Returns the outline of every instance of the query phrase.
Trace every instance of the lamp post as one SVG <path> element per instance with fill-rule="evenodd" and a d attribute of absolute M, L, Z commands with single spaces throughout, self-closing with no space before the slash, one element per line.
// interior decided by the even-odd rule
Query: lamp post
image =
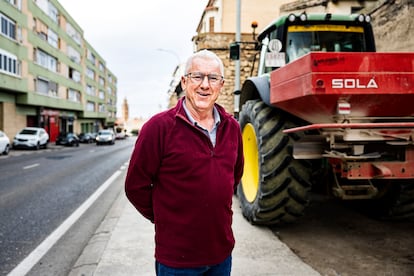
<path fill-rule="evenodd" d="M 178 85 L 179 86 L 181 90 L 178 90 L 178 91 L 182 91 L 180 83 L 181 76 L 182 72 L 181 73 L 182 69 L 183 71 L 180 58 L 176 52 L 172 50 L 168 49 L 158 48 L 155 50 L 168 53 L 176 57 L 178 63 L 175 67 L 174 71 L 172 75 L 172 79 L 170 83 L 170 88 L 168 91 L 169 96 L 170 94 L 170 98 L 171 100 L 171 95 L 177 91 L 177 89 Z M 177 97 L 179 96 L 179 92 L 177 92 Z"/>
<path fill-rule="evenodd" d="M 235 62 L 235 73 L 234 104 L 234 109 L 235 117 L 238 118 L 240 99 L 240 56 Z M 240 43 L 241 39 L 241 0 L 237 0 L 236 3 L 236 32 L 235 37 L 236 43 Z"/>
<path fill-rule="evenodd" d="M 178 55 L 175 51 L 168 49 L 158 48 L 155 50 L 165 52 L 171 54 L 175 56 L 178 62 L 178 65 L 182 64 L 181 63 L 180 57 Z"/>

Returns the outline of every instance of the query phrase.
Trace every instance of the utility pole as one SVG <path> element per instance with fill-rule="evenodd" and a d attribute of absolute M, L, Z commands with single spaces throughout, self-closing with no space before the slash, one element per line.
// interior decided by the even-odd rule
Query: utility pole
<path fill-rule="evenodd" d="M 236 118 L 238 118 L 240 98 L 240 54 L 239 57 L 235 62 L 235 78 L 234 99 L 234 111 Z M 240 46 L 241 38 L 241 0 L 236 0 L 236 32 L 235 39 L 236 43 Z M 239 50 L 240 52 L 240 48 L 239 46 Z"/>

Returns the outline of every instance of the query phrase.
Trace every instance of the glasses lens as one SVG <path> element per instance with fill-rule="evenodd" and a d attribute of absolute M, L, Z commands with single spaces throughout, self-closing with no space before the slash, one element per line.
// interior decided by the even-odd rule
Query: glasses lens
<path fill-rule="evenodd" d="M 189 73 L 190 79 L 195 83 L 199 83 L 203 81 L 205 76 L 204 74 L 198 73 Z"/>
<path fill-rule="evenodd" d="M 208 79 L 210 83 L 211 84 L 216 84 L 221 80 L 221 76 L 214 74 L 210 74 L 208 75 Z"/>
<path fill-rule="evenodd" d="M 206 76 L 208 80 L 210 85 L 214 85 L 219 83 L 220 82 L 222 78 L 220 75 L 215 74 L 211 74 L 205 75 L 207 74 L 200 73 L 196 72 L 198 73 L 188 73 L 187 76 L 191 79 L 193 83 L 198 84 L 199 84 L 203 81 Z"/>

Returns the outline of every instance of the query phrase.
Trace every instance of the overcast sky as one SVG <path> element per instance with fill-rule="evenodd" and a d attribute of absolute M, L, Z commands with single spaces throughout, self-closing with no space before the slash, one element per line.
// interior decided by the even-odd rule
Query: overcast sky
<path fill-rule="evenodd" d="M 121 105 L 125 97 L 128 101 L 130 118 L 141 117 L 147 118 L 167 107 L 169 85 L 174 70 L 179 61 L 184 62 L 193 50 L 191 38 L 196 34 L 196 29 L 208 0 L 151 0 L 147 1 L 129 0 L 119 0 L 115 1 L 103 0 L 59 0 L 60 3 L 84 31 L 84 37 L 105 61 L 107 66 L 118 79 L 117 103 L 118 117 L 121 113 Z"/>

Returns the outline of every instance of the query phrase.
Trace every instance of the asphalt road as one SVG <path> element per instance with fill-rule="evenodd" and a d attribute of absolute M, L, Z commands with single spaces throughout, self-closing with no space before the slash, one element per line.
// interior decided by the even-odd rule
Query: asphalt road
<path fill-rule="evenodd" d="M 18 264 L 70 215 L 116 171 L 121 167 L 125 167 L 133 148 L 134 139 L 119 141 L 113 146 L 82 145 L 78 148 L 63 148 L 34 151 L 12 151 L 9 156 L 0 156 L 0 275 L 5 275 Z M 282 241 L 305 262 L 323 275 L 403 275 L 411 276 L 414 269 L 414 239 L 412 238 L 413 220 L 399 221 L 378 221 L 365 216 L 345 203 L 318 196 L 313 200 L 304 217 L 293 224 L 271 228 Z M 83 249 L 102 221 L 114 201 L 123 190 L 121 185 L 112 185 L 47 253 L 31 270 L 27 275 L 67 275 Z M 252 253 L 260 255 L 260 248 L 256 248 Z M 257 239 L 253 231 L 250 238 Z"/>
<path fill-rule="evenodd" d="M 117 170 L 127 162 L 132 151 L 135 139 L 130 138 L 125 140 L 118 140 L 115 145 L 99 146 L 92 144 L 82 144 L 78 147 L 68 148 L 51 146 L 46 150 L 21 150 L 11 151 L 9 155 L 0 157 L 0 275 L 5 275 L 17 265 L 47 237 L 86 200 Z M 66 242 L 66 246 L 60 246 L 61 252 L 58 244 L 54 249 L 54 253 L 47 258 L 59 259 L 60 264 L 55 264 L 57 275 L 62 273 L 61 269 L 68 269 L 93 232 L 104 216 L 122 187 L 110 187 L 106 193 L 90 208 L 90 212 L 83 217 L 89 223 L 74 226 L 61 242 Z M 37 264 L 41 266 L 50 262 L 46 259 Z"/>
<path fill-rule="evenodd" d="M 306 263 L 325 276 L 353 275 L 414 276 L 414 240 L 413 236 L 414 218 L 397 221 L 373 219 L 365 215 L 350 202 L 336 200 L 332 198 L 314 194 L 311 203 L 304 216 L 295 223 L 289 225 L 274 227 L 272 232 Z"/>

